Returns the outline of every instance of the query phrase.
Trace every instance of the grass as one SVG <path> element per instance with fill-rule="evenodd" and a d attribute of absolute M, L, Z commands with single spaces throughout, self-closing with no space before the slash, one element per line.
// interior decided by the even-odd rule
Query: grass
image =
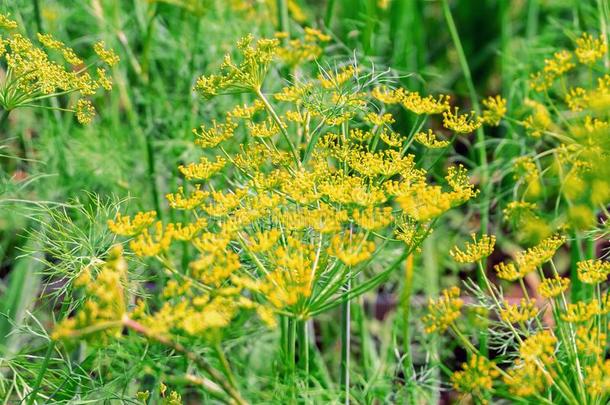
<path fill-rule="evenodd" d="M 530 74 L 542 67 L 542 60 L 561 48 L 569 47 L 582 31 L 608 36 L 610 10 L 606 1 L 574 2 L 511 1 L 335 0 L 201 1 L 175 0 L 110 2 L 97 0 L 81 4 L 64 1 L 0 1 L 0 12 L 10 14 L 28 36 L 47 31 L 89 58 L 92 44 L 102 39 L 122 57 L 112 71 L 114 90 L 92 98 L 99 114 L 91 126 L 79 125 L 72 115 L 57 110 L 77 101 L 71 94 L 43 101 L 42 107 L 4 111 L 0 121 L 0 403 L 89 403 L 93 402 L 142 403 L 137 394 L 149 391 L 148 403 L 167 403 L 173 390 L 187 403 L 294 403 L 453 403 L 459 399 L 449 377 L 471 354 L 448 336 L 424 334 L 422 319 L 428 299 L 438 297 L 442 289 L 475 277 L 482 292 L 494 278 L 493 265 L 514 255 L 517 245 L 531 246 L 537 239 L 524 236 L 525 228 L 508 226 L 501 210 L 523 193 L 523 183 L 513 177 L 513 162 L 520 156 L 542 152 L 554 142 L 526 137 L 522 122 L 527 110 L 524 100 L 535 97 L 529 87 Z M 452 144 L 447 150 L 434 151 L 412 142 L 418 166 L 427 168 L 430 180 L 441 182 L 450 163 L 464 163 L 480 191 L 478 198 L 440 218 L 420 249 L 408 251 L 395 248 L 393 235 L 384 242 L 383 254 L 330 288 L 332 293 L 312 306 L 311 318 L 301 319 L 282 314 L 277 329 L 264 328 L 248 314 L 241 314 L 215 339 L 172 339 L 156 334 L 133 319 L 125 320 L 123 336 L 100 347 L 87 342 L 57 343 L 49 337 L 60 321 L 74 314 L 87 298 L 71 287 L 86 266 L 105 260 L 112 245 L 120 241 L 105 226 L 116 214 L 155 210 L 164 222 L 189 222 L 188 213 L 170 209 L 164 196 L 187 184 L 175 167 L 214 154 L 194 146 L 192 129 L 222 118 L 233 107 L 259 98 L 277 125 L 286 112 L 277 110 L 272 94 L 289 82 L 297 83 L 312 72 L 331 71 L 350 62 L 363 67 L 362 80 L 378 81 L 427 94 L 451 94 L 453 105 L 481 114 L 481 100 L 497 93 L 507 99 L 508 116 L 499 127 L 478 128 L 473 135 L 448 134 Z M 226 52 L 235 52 L 232 44 L 248 33 L 265 38 L 280 30 L 288 34 L 283 44 L 300 37 L 305 26 L 317 27 L 331 37 L 318 61 L 307 66 L 271 70 L 257 95 L 235 94 L 203 99 L 192 91 L 198 75 L 217 72 Z M 596 223 L 568 232 L 571 240 L 555 260 L 560 273 L 571 278 L 570 300 L 591 299 L 603 293 L 579 281 L 578 261 L 602 257 L 607 247 L 606 199 L 595 209 Z M 149 299 L 153 310 L 162 307 L 161 288 L 173 275 L 165 264 L 138 258 L 127 250 L 130 308 L 140 299 Z M 452 262 L 448 250 L 471 232 L 498 234 L 498 245 L 476 276 Z M 488 315 L 467 315 L 459 325 L 480 353 L 504 362 L 493 327 L 498 319 L 492 307 Z M 546 167 L 544 189 L 536 202 L 547 224 L 569 223 L 571 202 L 554 185 L 560 176 Z M 303 155 L 290 126 L 279 125 L 278 145 L 292 155 L 296 167 L 307 164 L 324 131 L 298 135 L 311 143 Z M 560 403 L 602 403 L 604 396 L 590 397 L 576 377 L 561 369 L 562 386 L 549 394 Z M 421 118 L 403 109 L 389 108 L 396 120 L 392 128 L 410 140 L 421 125 L 442 132 L 442 117 Z M 173 265 L 186 277 L 197 250 L 184 242 Z M 577 77 L 585 85 L 608 71 L 608 53 L 598 67 Z M 242 179 L 228 169 L 212 185 L 221 191 Z M 548 264 L 541 273 L 525 279 L 527 294 L 552 272 Z M 226 151 L 231 157 L 255 140 L 244 135 L 243 142 L 225 142 Z M 502 282 L 499 287 L 507 300 L 522 298 L 521 289 Z M 512 398 L 501 388 L 486 399 Z M 592 361 L 568 350 L 566 360 Z M 354 125 L 351 121 L 342 126 L 344 139 Z M 543 102 L 558 104 L 552 91 Z M 566 326 L 560 338 L 577 333 Z M 477 306 L 467 300 L 466 313 Z M 490 325 L 489 329 L 477 326 L 482 320 Z M 384 144 L 377 138 L 370 145 Z"/>

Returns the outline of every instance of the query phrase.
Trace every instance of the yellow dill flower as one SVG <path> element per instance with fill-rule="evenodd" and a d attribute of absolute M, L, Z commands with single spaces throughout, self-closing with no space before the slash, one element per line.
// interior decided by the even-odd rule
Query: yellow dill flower
<path fill-rule="evenodd" d="M 444 127 L 457 133 L 469 133 L 474 131 L 482 125 L 483 121 L 481 117 L 476 116 L 474 112 L 467 114 L 459 115 L 459 110 L 456 106 L 453 111 L 449 109 L 443 112 L 443 125 Z"/>
<path fill-rule="evenodd" d="M 585 283 L 591 284 L 595 284 L 603 282 L 607 279 L 610 272 L 610 262 L 603 261 L 595 259 L 580 261 L 577 264 L 577 273 L 579 280 Z"/>
<path fill-rule="evenodd" d="M 254 92 L 259 91 L 267 72 L 269 64 L 276 55 L 279 44 L 279 40 L 275 39 L 258 39 L 254 44 L 254 38 L 251 34 L 241 39 L 237 43 L 237 47 L 241 54 L 241 62 L 237 63 L 233 61 L 230 54 L 226 54 L 220 69 L 221 73 L 218 75 L 202 76 L 198 78 L 195 86 L 195 90 L 205 97 L 211 97 L 222 93 L 241 92 L 251 91 Z"/>
<path fill-rule="evenodd" d="M 588 92 L 584 89 L 580 87 L 570 89 L 565 97 L 565 101 L 571 111 L 579 112 L 588 107 L 590 100 Z"/>
<path fill-rule="evenodd" d="M 304 83 L 295 85 L 283 87 L 281 92 L 274 94 L 274 98 L 279 101 L 292 102 L 298 102 L 302 100 L 306 94 L 308 94 L 313 89 L 313 84 L 309 83 Z"/>
<path fill-rule="evenodd" d="M 548 110 L 544 104 L 528 99 L 525 100 L 525 105 L 533 110 L 532 114 L 525 119 L 522 124 L 529 134 L 533 137 L 537 138 L 541 137 L 543 133 L 549 130 L 553 125 L 553 120 Z"/>
<path fill-rule="evenodd" d="M 84 61 L 69 47 L 49 34 L 38 34 L 38 44 L 18 32 L 9 32 L 7 36 L 0 39 L 0 57 L 4 59 L 7 67 L 7 73 L 0 81 L 0 85 L 3 95 L 0 99 L 0 107 L 7 111 L 26 106 L 31 107 L 38 107 L 41 100 L 71 93 L 78 95 L 79 99 L 75 106 L 67 109 L 75 114 L 80 123 L 87 124 L 91 122 L 95 114 L 95 110 L 92 104 L 83 97 L 94 95 L 101 87 L 106 88 L 110 79 L 106 76 L 99 80 L 95 80 L 89 70 L 100 63 L 94 60 L 86 66 Z M 63 61 L 58 61 L 47 52 L 57 52 L 63 57 Z M 4 25 L 12 26 L 11 22 L 3 15 Z"/>
<path fill-rule="evenodd" d="M 235 106 L 232 110 L 227 113 L 227 119 L 244 119 L 248 120 L 253 118 L 255 114 L 265 108 L 264 104 L 261 100 L 257 99 L 252 105 L 245 105 L 247 104 Z"/>
<path fill-rule="evenodd" d="M 494 235 L 489 235 L 483 234 L 477 241 L 476 234 L 472 233 L 471 236 L 473 243 L 466 243 L 465 250 L 462 250 L 457 247 L 452 248 L 449 253 L 454 260 L 459 263 L 475 263 L 489 256 L 493 252 L 496 240 Z"/>
<path fill-rule="evenodd" d="M 85 125 L 90 124 L 95 116 L 95 109 L 92 103 L 88 100 L 84 99 L 80 99 L 77 103 L 76 108 L 76 115 L 78 122 Z"/>
<path fill-rule="evenodd" d="M 377 126 L 382 126 L 387 124 L 391 124 L 395 122 L 395 120 L 391 113 L 387 113 L 380 115 L 377 114 L 373 112 L 369 112 L 371 113 L 367 113 L 364 117 L 365 121 Z"/>
<path fill-rule="evenodd" d="M 354 113 L 349 111 L 338 115 L 329 116 L 324 118 L 324 122 L 326 125 L 333 126 L 338 126 L 346 122 L 351 119 L 354 115 Z"/>
<path fill-rule="evenodd" d="M 514 175 L 514 179 L 519 181 L 526 187 L 523 198 L 536 198 L 542 193 L 542 184 L 539 170 L 534 160 L 528 156 L 522 156 L 515 159 L 513 165 Z"/>
<path fill-rule="evenodd" d="M 355 235 L 346 234 L 345 236 L 337 235 L 333 236 L 330 242 L 328 249 L 329 255 L 336 257 L 344 264 L 347 266 L 354 266 L 369 259 L 376 248 L 374 241 L 359 240 L 358 242 Z"/>
<path fill-rule="evenodd" d="M 536 317 L 538 313 L 536 306 L 536 301 L 533 299 L 529 301 L 525 299 L 521 299 L 520 305 L 513 305 L 505 301 L 503 307 L 500 311 L 500 315 L 501 319 L 509 323 L 518 323 L 525 322 L 531 319 Z"/>
<path fill-rule="evenodd" d="M 304 39 L 309 42 L 313 42 L 317 41 L 326 42 L 331 41 L 332 37 L 326 34 L 325 34 L 319 30 L 311 27 L 304 27 Z"/>
<path fill-rule="evenodd" d="M 522 359 L 526 362 L 534 362 L 539 361 L 546 365 L 551 364 L 555 361 L 555 351 L 557 343 L 557 339 L 551 331 L 547 330 L 542 330 L 524 340 L 519 349 L 519 353 Z"/>
<path fill-rule="evenodd" d="M 97 75 L 97 82 L 107 91 L 111 91 L 113 87 L 113 85 L 112 78 L 108 76 L 106 69 L 99 67 L 96 69 Z"/>
<path fill-rule="evenodd" d="M 137 256 L 144 257 L 149 257 L 156 256 L 168 250 L 172 241 L 174 234 L 174 224 L 169 223 L 164 230 L 162 222 L 158 221 L 154 227 L 154 235 L 151 235 L 148 229 L 145 229 L 134 238 L 130 243 L 130 248 Z"/>
<path fill-rule="evenodd" d="M 0 28 L 9 29 L 9 30 L 18 28 L 18 26 L 17 22 L 9 18 L 9 15 L 7 15 L 0 13 Z"/>
<path fill-rule="evenodd" d="M 112 67 L 117 64 L 120 60 L 119 56 L 111 49 L 106 49 L 106 45 L 104 41 L 98 41 L 94 46 L 94 50 L 97 55 L 108 65 Z"/>
<path fill-rule="evenodd" d="M 235 129 L 236 129 L 238 124 L 228 119 L 223 123 L 219 123 L 213 120 L 211 128 L 207 128 L 203 125 L 200 126 L 199 130 L 193 128 L 193 132 L 196 137 L 195 144 L 205 148 L 211 148 L 215 147 L 222 142 L 233 137 Z"/>
<path fill-rule="evenodd" d="M 503 215 L 505 221 L 510 221 L 521 222 L 522 219 L 528 219 L 537 217 L 534 211 L 537 209 L 537 204 L 525 201 L 510 201 L 502 211 Z"/>
<path fill-rule="evenodd" d="M 74 66 L 80 65 L 84 63 L 83 60 L 76 55 L 72 48 L 67 47 L 64 43 L 56 39 L 50 34 L 44 34 L 38 33 L 37 37 L 40 43 L 41 43 L 48 49 L 57 50 L 61 52 L 65 60 L 69 63 Z"/>
<path fill-rule="evenodd" d="M 127 264 L 123 257 L 123 251 L 121 245 L 115 245 L 109 252 L 108 258 L 100 267 L 95 278 L 92 274 L 92 269 L 88 267 L 84 269 L 79 277 L 75 282 L 75 287 L 84 289 L 87 298 L 74 316 L 63 320 L 57 324 L 51 336 L 53 340 L 76 338 L 82 330 L 116 321 L 117 325 L 101 328 L 97 332 L 85 334 L 83 339 L 96 344 L 106 344 L 111 337 L 117 337 L 121 335 L 122 327 L 120 323 L 127 310 L 127 305 L 124 293 L 124 284 L 126 280 Z"/>
<path fill-rule="evenodd" d="M 201 231 L 208 225 L 208 221 L 204 218 L 199 218 L 194 222 L 185 224 L 179 223 L 173 224 L 173 239 L 181 241 L 190 241 Z"/>
<path fill-rule="evenodd" d="M 515 261 L 518 267 L 520 273 L 525 274 L 535 270 L 540 267 L 545 263 L 551 260 L 561 245 L 565 242 L 565 237 L 554 235 L 541 241 L 539 244 L 524 251 L 517 253 Z"/>
<path fill-rule="evenodd" d="M 320 43 L 329 41 L 330 37 L 317 30 L 309 28 L 305 28 L 305 36 L 301 39 L 293 39 L 288 41 L 284 41 L 284 46 L 279 47 L 277 50 L 277 54 L 278 58 L 288 65 L 291 66 L 296 66 L 316 59 L 323 53 L 323 49 L 320 45 Z M 286 38 L 285 33 L 276 33 L 275 37 L 281 40 Z"/>
<path fill-rule="evenodd" d="M 510 393 L 519 397 L 527 397 L 539 394 L 544 390 L 546 386 L 551 384 L 553 382 L 535 362 L 525 362 L 518 358 L 513 367 L 511 367 L 503 378 L 503 382 L 507 385 Z"/>
<path fill-rule="evenodd" d="M 495 270 L 498 277 L 505 280 L 510 281 L 515 281 L 525 276 L 525 274 L 521 273 L 517 268 L 514 263 L 507 263 L 501 262 L 493 266 Z"/>
<path fill-rule="evenodd" d="M 157 214 L 156 211 L 149 211 L 147 212 L 139 212 L 132 218 L 129 216 L 125 216 L 118 213 L 117 214 L 114 220 L 111 219 L 106 222 L 111 232 L 123 236 L 132 236 L 136 235 L 154 223 Z"/>
<path fill-rule="evenodd" d="M 367 231 L 371 231 L 378 230 L 387 226 L 393 221 L 392 211 L 392 207 L 368 207 L 362 210 L 355 210 L 353 213 L 354 222 Z"/>
<path fill-rule="evenodd" d="M 400 88 L 396 89 L 388 89 L 387 86 L 380 86 L 375 88 L 371 91 L 371 95 L 376 99 L 380 101 L 385 104 L 395 104 L 400 103 L 403 99 L 405 94 L 404 90 Z"/>
<path fill-rule="evenodd" d="M 385 129 L 379 134 L 379 139 L 380 139 L 387 145 L 391 147 L 397 148 L 402 146 L 403 142 L 403 139 L 400 134 L 397 133 L 392 131 L 387 130 L 387 128 L 383 128 Z"/>
<path fill-rule="evenodd" d="M 484 397 L 486 393 L 492 389 L 494 381 L 499 375 L 499 371 L 496 365 L 484 356 L 472 355 L 468 362 L 463 363 L 460 371 L 454 372 L 451 376 L 451 380 L 454 388 L 461 393 L 470 394 L 476 397 L 480 398 Z"/>
<path fill-rule="evenodd" d="M 576 330 L 576 345 L 578 350 L 585 356 L 599 356 L 603 354 L 606 346 L 607 335 L 601 331 L 596 327 L 591 328 L 584 326 L 579 326 Z"/>
<path fill-rule="evenodd" d="M 248 129 L 251 136 L 258 138 L 268 138 L 274 136 L 280 132 L 280 127 L 269 117 L 268 119 L 259 123 L 249 122 L 247 124 Z M 285 127 L 285 124 L 282 125 Z"/>
<path fill-rule="evenodd" d="M 431 186 L 424 183 L 419 183 L 410 187 L 407 191 L 399 195 L 396 200 L 400 205 L 404 213 L 418 221 L 425 222 L 440 216 L 451 208 L 454 202 L 451 193 L 443 193 L 441 186 Z"/>
<path fill-rule="evenodd" d="M 418 115 L 425 114 L 430 115 L 443 113 L 450 110 L 449 102 L 450 98 L 449 96 L 441 95 L 436 99 L 432 96 L 423 97 L 417 92 L 403 92 L 401 103 L 404 108 Z"/>
<path fill-rule="evenodd" d="M 209 192 L 201 190 L 200 186 L 198 183 L 188 197 L 184 192 L 184 188 L 182 186 L 178 187 L 177 193 L 169 193 L 165 196 L 171 208 L 177 209 L 190 210 L 197 207 L 201 205 L 209 195 Z"/>
<path fill-rule="evenodd" d="M 189 264 L 189 268 L 194 278 L 201 280 L 204 284 L 214 286 L 219 286 L 241 267 L 239 256 L 235 253 L 229 250 L 221 250 L 219 249 L 212 252 L 204 253 L 197 259 Z"/>
<path fill-rule="evenodd" d="M 350 79 L 354 77 L 360 71 L 355 66 L 351 65 L 340 68 L 336 73 L 328 72 L 323 72 L 318 75 L 318 80 L 321 86 L 326 89 L 338 88 L 339 87 Z"/>
<path fill-rule="evenodd" d="M 278 229 L 273 229 L 263 232 L 258 232 L 253 235 L 249 238 L 247 243 L 250 250 L 255 253 L 259 253 L 269 251 L 278 241 L 281 235 Z"/>
<path fill-rule="evenodd" d="M 588 65 L 591 65 L 603 58 L 607 51 L 607 45 L 603 36 L 594 39 L 589 33 L 583 33 L 576 41 L 576 46 L 575 53 L 580 63 Z"/>
<path fill-rule="evenodd" d="M 242 199 L 247 193 L 247 189 L 237 189 L 232 192 L 224 193 L 220 191 L 211 192 L 212 202 L 202 206 L 203 209 L 208 215 L 218 217 L 224 216 L 238 207 Z"/>
<path fill-rule="evenodd" d="M 321 185 L 319 189 L 321 193 L 325 195 L 333 202 L 343 204 L 354 204 L 365 207 L 380 204 L 388 200 L 385 194 L 379 187 L 372 185 L 368 185 L 362 177 L 348 176 L 338 176 Z"/>
<path fill-rule="evenodd" d="M 598 357 L 597 361 L 593 365 L 587 366 L 584 369 L 586 377 L 588 392 L 592 395 L 597 395 L 604 396 L 610 393 L 610 360 L 606 360 Z"/>
<path fill-rule="evenodd" d="M 590 319 L 599 314 L 600 308 L 599 302 L 595 299 L 594 299 L 589 302 L 579 301 L 575 303 L 569 303 L 564 313 L 561 314 L 561 319 L 566 322 L 577 323 L 586 322 Z"/>
<path fill-rule="evenodd" d="M 544 59 L 544 67 L 542 70 L 531 75 L 530 87 L 539 92 L 545 91 L 551 87 L 556 79 L 574 68 L 575 64 L 572 62 L 573 54 L 566 50 L 562 50 L 555 53 L 552 58 Z"/>
<path fill-rule="evenodd" d="M 349 132 L 349 137 L 359 142 L 366 142 L 372 138 L 373 137 L 373 133 L 369 131 L 363 131 L 362 129 L 356 128 L 351 128 Z"/>
<path fill-rule="evenodd" d="M 558 296 L 562 293 L 568 289 L 570 283 L 570 279 L 557 276 L 553 278 L 545 278 L 539 286 L 538 289 L 540 295 L 546 298 L 553 298 Z"/>
<path fill-rule="evenodd" d="M 421 131 L 417 133 L 414 137 L 415 140 L 426 147 L 432 149 L 437 149 L 446 147 L 450 145 L 450 142 L 446 140 L 439 140 L 437 136 L 431 128 L 427 132 Z"/>
<path fill-rule="evenodd" d="M 193 245 L 201 252 L 212 253 L 220 252 L 225 250 L 229 244 L 231 240 L 226 234 L 220 234 L 208 232 L 205 232 L 200 235 L 192 240 Z"/>
<path fill-rule="evenodd" d="M 482 114 L 482 119 L 485 124 L 494 126 L 498 126 L 502 118 L 506 115 L 507 109 L 507 100 L 498 95 L 494 97 L 489 97 L 482 101 L 485 108 Z"/>
<path fill-rule="evenodd" d="M 184 175 L 187 180 L 206 180 L 210 178 L 222 169 L 226 164 L 226 160 L 218 155 L 214 162 L 202 156 L 199 163 L 192 163 L 186 166 L 182 165 L 178 166 L 178 170 Z"/>
<path fill-rule="evenodd" d="M 461 309 L 463 305 L 463 300 L 459 298 L 460 296 L 460 289 L 454 286 L 442 291 L 438 299 L 430 299 L 428 305 L 428 313 L 421 319 L 424 324 L 426 333 L 443 332 L 449 328 L 461 314 Z"/>
<path fill-rule="evenodd" d="M 452 199 L 454 200 L 454 203 L 462 203 L 477 196 L 478 192 L 470 181 L 467 170 L 462 164 L 449 167 L 445 179 L 453 191 Z"/>

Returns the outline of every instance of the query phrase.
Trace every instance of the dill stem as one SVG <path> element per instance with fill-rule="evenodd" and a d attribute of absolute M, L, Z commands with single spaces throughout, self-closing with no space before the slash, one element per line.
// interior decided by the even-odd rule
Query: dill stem
<path fill-rule="evenodd" d="M 299 362 L 301 370 L 305 373 L 305 387 L 307 388 L 309 385 L 309 340 L 308 325 L 306 320 L 298 320 L 297 323 L 297 334 L 299 353 Z"/>
<path fill-rule="evenodd" d="M 229 363 L 227 358 L 219 342 L 216 342 L 214 346 L 216 352 L 225 374 L 229 380 L 230 384 L 235 387 L 237 386 L 236 380 Z"/>
<path fill-rule="evenodd" d="M 39 0 L 32 0 L 32 2 L 34 10 L 35 19 L 36 23 L 37 31 L 41 33 L 43 32 L 42 21 Z"/>
<path fill-rule="evenodd" d="M 43 377 L 47 370 L 51 355 L 55 347 L 55 341 L 50 341 L 48 345 L 46 350 L 44 359 L 33 386 L 32 390 L 28 396 L 27 405 L 32 405 L 36 399 Z"/>
<path fill-rule="evenodd" d="M 330 28 L 333 19 L 335 6 L 335 0 L 328 0 L 327 3 L 325 15 L 324 20 L 324 25 L 326 28 Z"/>
<path fill-rule="evenodd" d="M 289 317 L 288 320 L 288 352 L 289 374 L 289 382 L 291 397 L 296 400 L 296 338 L 296 324 L 297 322 L 295 318 Z"/>
<path fill-rule="evenodd" d="M 248 403 L 240 394 L 237 390 L 223 375 L 223 374 L 214 368 L 203 358 L 199 355 L 190 351 L 181 344 L 163 336 L 153 333 L 143 325 L 125 316 L 122 321 L 123 326 L 145 337 L 150 340 L 161 344 L 182 354 L 188 359 L 200 367 L 213 378 L 232 399 L 239 405 L 247 405 Z"/>
<path fill-rule="evenodd" d="M 276 4 L 277 4 L 278 19 L 279 27 L 279 31 L 287 34 L 286 38 L 283 39 L 284 44 L 286 45 L 290 38 L 290 33 L 289 18 L 287 0 L 277 0 Z"/>
<path fill-rule="evenodd" d="M 39 390 L 43 379 L 48 367 L 50 359 L 52 353 L 55 348 L 56 343 L 54 340 L 50 340 L 48 345 L 43 362 L 37 376 L 32 389 L 30 393 L 26 405 L 32 405 L 36 399 Z M 66 315 L 70 306 L 70 303 L 67 297 L 71 296 L 70 292 L 69 294 L 70 289 L 68 289 L 66 294 L 62 302 L 59 314 L 59 319 L 63 319 Z M 0 119 L 0 128 L 3 122 Z"/>
<path fill-rule="evenodd" d="M 413 375 L 412 358 L 409 323 L 410 321 L 410 300 L 413 289 L 413 254 L 409 254 L 406 258 L 405 262 L 404 281 L 403 290 L 401 300 L 401 304 L 403 316 L 402 322 L 403 355 L 404 357 L 403 368 L 407 385 L 410 385 Z"/>
<path fill-rule="evenodd" d="M 350 367 L 349 365 L 350 343 L 350 300 L 345 297 L 341 305 L 341 347 L 340 384 L 345 396 L 344 401 L 345 404 L 349 404 L 349 387 L 350 383 L 349 378 L 349 371 Z M 349 295 L 351 285 L 351 279 L 348 277 L 345 284 L 345 289 Z"/>

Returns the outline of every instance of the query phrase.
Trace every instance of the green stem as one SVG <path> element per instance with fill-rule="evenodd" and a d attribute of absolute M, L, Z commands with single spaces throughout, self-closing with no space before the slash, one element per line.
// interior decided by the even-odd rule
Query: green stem
<path fill-rule="evenodd" d="M 230 384 L 235 387 L 237 386 L 236 380 L 224 351 L 219 342 L 216 342 L 215 347 L 214 347 L 225 374 L 229 380 Z"/>
<path fill-rule="evenodd" d="M 283 40 L 286 45 L 288 42 L 290 37 L 290 33 L 289 18 L 287 0 L 277 0 L 276 4 L 277 4 L 279 31 L 288 34 Z"/>
<path fill-rule="evenodd" d="M 328 0 L 324 19 L 324 25 L 328 30 L 331 26 L 333 17 L 334 16 L 335 0 Z"/>
<path fill-rule="evenodd" d="M 344 403 L 349 405 L 349 366 L 350 344 L 350 299 L 344 299 L 341 305 L 341 345 L 340 384 L 345 397 L 344 398 Z M 351 285 L 349 277 L 345 285 L 346 291 L 349 293 Z"/>
<path fill-rule="evenodd" d="M 413 289 L 413 255 L 409 255 L 405 261 L 404 284 L 401 299 L 401 305 L 403 316 L 402 324 L 403 354 L 404 358 L 403 367 L 407 386 L 412 385 L 414 374 L 411 349 L 410 330 L 410 301 Z"/>
<path fill-rule="evenodd" d="M 55 341 L 49 341 L 43 362 L 39 371 L 31 392 L 28 397 L 27 405 L 31 405 L 34 404 L 44 376 L 48 367 L 51 355 L 55 347 Z"/>
<path fill-rule="evenodd" d="M 34 10 L 35 20 L 36 21 L 37 31 L 41 33 L 43 32 L 42 21 L 39 0 L 32 0 Z"/>
<path fill-rule="evenodd" d="M 297 334 L 299 353 L 299 364 L 301 369 L 304 373 L 305 377 L 305 386 L 308 387 L 309 385 L 309 371 L 309 337 L 307 321 L 303 320 L 304 321 L 298 321 L 297 328 Z"/>

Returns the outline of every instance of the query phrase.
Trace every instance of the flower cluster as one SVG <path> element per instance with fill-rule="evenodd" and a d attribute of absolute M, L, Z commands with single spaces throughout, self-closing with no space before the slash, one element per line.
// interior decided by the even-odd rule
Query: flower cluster
<path fill-rule="evenodd" d="M 502 289 L 493 285 L 485 273 L 481 273 L 484 287 L 476 297 L 475 308 L 485 308 L 493 313 L 486 325 L 491 325 L 490 335 L 506 352 L 496 367 L 493 361 L 486 358 L 470 339 L 458 320 L 462 303 L 457 286 L 443 293 L 443 297 L 430 303 L 427 314 L 423 319 L 427 333 L 449 331 L 469 353 L 472 359 L 451 377 L 455 389 L 485 401 L 495 396 L 535 402 L 549 400 L 554 403 L 606 403 L 610 395 L 610 370 L 607 365 L 607 331 L 610 309 L 610 293 L 601 289 L 608 275 L 608 264 L 598 259 L 578 261 L 578 279 L 595 287 L 595 298 L 589 297 L 571 299 L 567 292 L 570 286 L 570 279 L 559 275 L 552 258 L 566 239 L 559 236 L 551 236 L 538 245 L 517 253 L 515 262 L 497 264 L 495 268 L 499 278 L 510 281 L 518 280 L 523 298 L 515 304 L 502 297 Z M 466 251 L 452 251 L 455 259 L 462 262 L 481 259 L 489 249 L 489 243 L 480 241 L 468 245 Z M 533 298 L 522 279 L 529 272 L 537 272 L 541 280 Z M 546 276 L 543 268 L 548 263 L 553 276 Z"/>
<path fill-rule="evenodd" d="M 596 226 L 598 212 L 604 211 L 610 201 L 610 145 L 605 138 L 609 128 L 608 109 L 610 102 L 610 78 L 603 64 L 608 51 L 604 36 L 595 37 L 585 32 L 576 42 L 573 50 L 562 49 L 545 61 L 543 69 L 532 76 L 531 93 L 522 101 L 526 112 L 519 122 L 525 130 L 528 154 L 516 159 L 514 167 L 515 183 L 514 199 L 507 207 L 508 217 L 523 239 L 533 241 L 546 236 L 565 225 L 577 231 L 590 230 Z M 557 201 L 557 206 L 553 213 L 554 220 L 546 220 L 540 208 L 551 202 Z M 528 205 L 528 214 L 521 217 L 513 215 L 524 212 L 514 210 L 515 204 Z"/>
<path fill-rule="evenodd" d="M 6 35 L 0 38 L 0 57 L 6 61 L 7 72 L 0 82 L 0 107 L 7 111 L 22 107 L 38 107 L 42 100 L 68 94 L 75 94 L 79 97 L 75 104 L 66 109 L 75 113 L 78 121 L 83 124 L 89 124 L 95 115 L 95 109 L 88 97 L 92 96 L 101 89 L 108 91 L 112 90 L 112 81 L 107 69 L 117 64 L 119 59 L 115 52 L 106 48 L 103 41 L 95 44 L 93 48 L 98 57 L 97 61 L 88 64 L 71 48 L 49 34 L 38 34 L 36 43 L 18 32 L 18 25 L 8 17 L 0 14 L 0 29 L 7 31 Z M 93 74 L 92 66 L 97 66 Z"/>
<path fill-rule="evenodd" d="M 248 36 L 238 42 L 239 58 L 226 57 L 219 74 L 200 77 L 194 89 L 206 97 L 238 91 L 252 95 L 254 99 L 248 104 L 241 104 L 229 111 L 224 121 L 214 121 L 193 131 L 204 154 L 198 162 L 179 166 L 178 171 L 191 183 L 166 196 L 169 206 L 187 213 L 188 222 L 164 223 L 155 220 L 154 213 L 140 213 L 133 217 L 120 216 L 108 222 L 112 232 L 132 238 L 130 248 L 138 256 L 156 258 L 173 275 L 165 288 L 166 305 L 141 321 L 152 328 L 164 325 L 161 332 L 201 336 L 212 322 L 216 328 L 227 325 L 239 310 L 255 310 L 263 321 L 273 327 L 277 313 L 300 319 L 306 319 L 339 303 L 341 294 L 351 294 L 342 288 L 349 281 L 356 280 L 366 264 L 376 259 L 395 235 L 408 252 L 416 250 L 430 230 L 434 219 L 448 210 L 473 198 L 477 193 L 462 166 L 450 166 L 444 184 L 431 184 L 426 171 L 416 166 L 415 157 L 409 150 L 412 139 L 392 131 L 393 115 L 385 109 L 396 104 L 416 114 L 439 115 L 450 110 L 448 97 L 423 96 L 400 88 L 364 87 L 358 79 L 360 69 L 351 64 L 308 77 L 305 68 L 299 81 L 270 95 L 263 92 L 263 82 L 276 63 L 301 66 L 319 55 L 318 44 L 330 39 L 317 30 L 305 29 L 303 39 L 290 41 L 283 47 L 278 39 L 258 39 Z M 446 116 L 447 128 L 457 133 L 469 132 L 482 124 L 483 118 L 458 116 L 456 112 Z M 177 264 L 175 244 L 187 242 L 198 255 L 185 268 Z M 230 187 L 218 189 L 213 186 L 220 174 L 231 177 Z M 228 143 L 242 145 L 235 152 Z M 498 118 L 504 113 L 494 107 Z"/>

